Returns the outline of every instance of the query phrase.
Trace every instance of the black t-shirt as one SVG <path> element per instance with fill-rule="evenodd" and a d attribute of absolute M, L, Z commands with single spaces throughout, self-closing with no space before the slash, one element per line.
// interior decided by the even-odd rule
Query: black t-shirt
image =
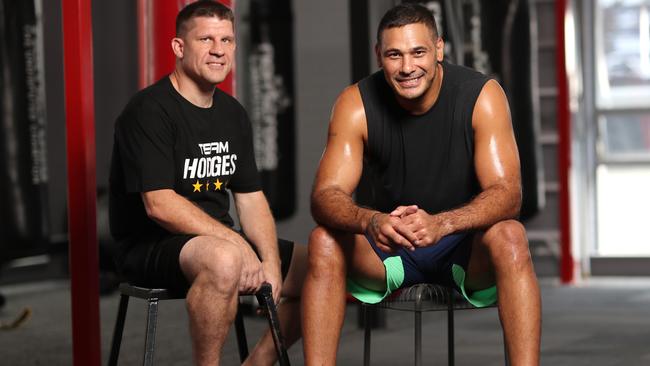
<path fill-rule="evenodd" d="M 361 202 L 384 212 L 389 212 L 398 206 L 415 204 L 429 213 L 436 213 L 456 208 L 469 202 L 480 190 L 474 167 L 474 134 L 472 126 L 472 116 L 475 103 L 484 85 L 489 79 L 484 75 L 467 68 L 443 62 L 444 74 L 440 92 L 435 104 L 423 115 L 413 115 L 400 107 L 381 70 L 358 83 L 367 119 L 368 139 L 364 162 L 364 180 L 367 184 L 368 192 L 367 202 Z"/>
<path fill-rule="evenodd" d="M 212 217 L 231 227 L 233 222 L 229 214 L 229 190 L 235 192 L 252 192 L 262 189 L 254 158 L 251 126 L 245 110 L 235 99 L 218 89 L 214 91 L 213 103 L 210 108 L 200 108 L 189 102 L 176 91 L 167 76 L 136 94 L 130 101 L 116 121 L 113 152 L 109 182 L 110 188 L 110 226 L 113 237 L 118 240 L 165 232 L 163 228 L 147 217 L 141 197 L 142 192 L 163 189 L 172 189 L 198 206 Z"/>

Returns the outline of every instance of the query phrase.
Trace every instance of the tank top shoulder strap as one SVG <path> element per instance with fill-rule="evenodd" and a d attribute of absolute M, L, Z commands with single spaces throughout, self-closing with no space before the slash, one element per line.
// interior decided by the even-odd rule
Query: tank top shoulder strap
<path fill-rule="evenodd" d="M 358 85 L 360 92 L 366 116 L 368 136 L 368 152 L 372 155 L 381 154 L 382 148 L 385 142 L 384 140 L 392 131 L 395 126 L 391 123 L 399 109 L 391 90 L 384 77 L 382 70 L 380 70 L 361 80 Z"/>
<path fill-rule="evenodd" d="M 484 85 L 491 78 L 475 70 L 463 66 L 451 64 L 445 61 L 443 62 L 445 73 L 443 83 L 446 83 L 446 89 L 462 102 L 466 107 L 473 110 L 474 104 Z"/>
<path fill-rule="evenodd" d="M 459 120 L 464 122 L 465 138 L 465 142 L 467 147 L 473 154 L 474 138 L 472 122 L 472 118 L 475 105 L 479 95 L 484 85 L 491 78 L 475 70 L 462 66 L 453 64 L 443 61 L 443 65 L 445 72 L 443 83 L 446 83 L 445 90 L 454 101 L 454 114 Z"/>
<path fill-rule="evenodd" d="M 372 123 L 378 119 L 382 114 L 386 105 L 387 100 L 386 96 L 388 87 L 381 70 L 380 70 L 361 80 L 358 85 L 362 99 L 368 123 Z"/>

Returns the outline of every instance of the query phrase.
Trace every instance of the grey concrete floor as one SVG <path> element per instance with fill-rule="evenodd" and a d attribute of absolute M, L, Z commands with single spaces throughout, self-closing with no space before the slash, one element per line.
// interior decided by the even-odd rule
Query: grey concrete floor
<path fill-rule="evenodd" d="M 650 279 L 591 279 L 577 286 L 560 286 L 551 280 L 542 280 L 543 315 L 542 365 L 597 365 L 650 365 Z M 0 291 L 7 296 L 8 303 L 0 312 L 0 320 L 7 321 L 26 307 L 32 308 L 32 317 L 18 329 L 0 331 L 0 365 L 72 365 L 72 356 L 70 296 L 68 281 L 60 280 L 9 285 L 0 287 Z M 496 309 L 456 311 L 456 365 L 503 365 L 503 346 Z M 191 365 L 191 354 L 186 315 L 183 301 L 166 301 L 161 303 L 156 341 L 156 365 Z M 372 365 L 406 365 L 413 363 L 413 319 L 411 313 L 388 311 L 386 328 L 373 331 Z M 145 303 L 137 299 L 130 302 L 119 365 L 140 365 L 143 350 Z M 437 312 L 424 314 L 423 342 L 425 365 L 446 365 L 446 314 Z M 339 351 L 338 365 L 358 365 L 362 363 L 363 331 L 357 328 L 357 307 L 351 304 L 348 309 Z M 106 364 L 119 296 L 115 294 L 100 298 L 103 365 Z M 265 319 L 247 317 L 245 321 L 250 344 L 254 341 L 266 327 Z M 224 350 L 224 365 L 236 365 L 238 360 L 234 336 L 232 331 Z M 293 366 L 303 364 L 301 344 L 296 344 L 289 352 Z"/>

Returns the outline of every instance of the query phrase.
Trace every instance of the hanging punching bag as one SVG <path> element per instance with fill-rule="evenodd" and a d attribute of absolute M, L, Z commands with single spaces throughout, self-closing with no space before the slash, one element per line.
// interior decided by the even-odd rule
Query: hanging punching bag
<path fill-rule="evenodd" d="M 521 168 L 522 192 L 522 205 L 519 218 L 524 221 L 538 213 L 543 208 L 545 201 L 543 186 L 544 179 L 541 161 L 541 153 L 537 135 L 538 125 L 534 111 L 532 91 L 532 77 L 538 71 L 532 70 L 529 7 L 528 0 L 481 0 L 481 21 L 483 25 L 483 41 L 495 73 L 499 75 L 500 81 L 508 97 L 515 136 L 518 146 Z"/>
<path fill-rule="evenodd" d="M 42 34 L 40 28 L 40 0 L 0 0 L 0 262 L 19 257 L 45 253 L 48 237 L 48 226 L 46 148 L 46 135 L 44 105 L 44 84 L 42 52 Z"/>
<path fill-rule="evenodd" d="M 295 148 L 293 62 L 293 40 L 291 0 L 252 0 L 250 4 L 249 24 L 250 32 L 250 46 L 247 60 L 249 84 L 248 109 L 253 127 L 256 161 L 262 180 L 264 191 L 269 202 L 275 218 L 280 219 L 290 216 L 295 210 Z"/>

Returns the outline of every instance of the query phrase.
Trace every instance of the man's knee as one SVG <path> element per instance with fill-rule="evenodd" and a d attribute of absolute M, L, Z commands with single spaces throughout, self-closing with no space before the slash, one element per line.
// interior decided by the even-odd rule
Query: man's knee
<path fill-rule="evenodd" d="M 513 220 L 505 220 L 494 225 L 487 231 L 483 237 L 483 243 L 491 254 L 494 263 L 497 264 L 500 262 L 509 265 L 518 267 L 528 265 L 531 260 L 525 228 L 520 222 Z"/>
<path fill-rule="evenodd" d="M 331 231 L 321 226 L 317 226 L 310 234 L 308 246 L 308 261 L 310 270 L 326 270 L 344 266 L 344 259 L 342 250 L 337 240 L 337 239 Z"/>
<path fill-rule="evenodd" d="M 236 245 L 231 243 L 220 241 L 215 238 L 209 237 L 195 238 L 196 242 L 192 243 L 193 247 L 190 254 L 181 259 L 181 266 L 191 268 L 194 275 L 192 282 L 201 281 L 201 285 L 209 285 L 225 292 L 235 291 L 237 289 L 242 267 L 242 257 L 240 248 Z"/>

